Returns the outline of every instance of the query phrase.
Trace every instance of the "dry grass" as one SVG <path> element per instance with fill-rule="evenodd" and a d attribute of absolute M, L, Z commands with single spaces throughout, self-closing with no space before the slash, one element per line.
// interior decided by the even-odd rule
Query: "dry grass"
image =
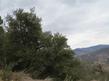
<path fill-rule="evenodd" d="M 29 76 L 29 75 L 22 72 L 13 72 L 10 77 L 10 79 L 9 77 L 10 81 L 52 81 L 49 79 L 41 80 L 33 79 L 30 77 Z M 2 79 L 2 72 L 0 70 L 0 81 L 4 81 Z"/>
<path fill-rule="evenodd" d="M 11 81 L 52 81 L 50 79 L 40 80 L 32 79 L 31 76 L 30 78 L 28 74 L 24 74 L 23 72 L 18 72 L 20 73 L 16 72 L 17 73 L 14 72 L 11 77 Z"/>

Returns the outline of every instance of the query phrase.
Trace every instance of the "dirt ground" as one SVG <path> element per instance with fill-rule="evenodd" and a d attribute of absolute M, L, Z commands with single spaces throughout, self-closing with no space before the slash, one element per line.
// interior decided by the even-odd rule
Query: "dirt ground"
<path fill-rule="evenodd" d="M 25 74 L 22 72 L 18 73 L 13 73 L 11 77 L 11 81 L 53 81 L 49 79 L 41 80 L 32 79 L 32 78 L 28 76 L 30 75 Z"/>

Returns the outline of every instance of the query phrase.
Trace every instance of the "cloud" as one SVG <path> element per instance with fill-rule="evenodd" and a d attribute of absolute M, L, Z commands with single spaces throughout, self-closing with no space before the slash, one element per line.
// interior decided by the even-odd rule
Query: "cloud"
<path fill-rule="evenodd" d="M 60 32 L 61 33 L 65 35 L 68 39 L 68 44 L 73 48 L 81 47 L 85 47 L 94 45 L 99 44 L 109 44 L 109 35 L 108 37 L 109 29 L 109 4 L 108 6 L 109 1 L 107 0 L 10 0 L 0 0 L 0 11 L 1 11 L 0 15 L 4 15 L 14 9 L 19 8 L 30 9 L 28 8 L 36 7 L 36 12 L 38 16 L 42 17 L 42 26 L 44 31 Z"/>

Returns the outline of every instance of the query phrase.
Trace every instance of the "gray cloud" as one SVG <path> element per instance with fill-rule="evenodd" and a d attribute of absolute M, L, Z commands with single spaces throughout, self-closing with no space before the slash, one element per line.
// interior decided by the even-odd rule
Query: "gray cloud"
<path fill-rule="evenodd" d="M 4 16 L 5 15 L 11 11 L 17 8 L 23 8 L 27 10 L 30 8 L 35 7 L 36 7 L 36 12 L 38 16 L 42 17 L 43 21 L 42 20 L 43 30 L 46 31 L 59 32 L 65 35 L 68 39 L 68 43 L 72 48 L 83 47 L 99 44 L 109 44 L 109 35 L 108 37 L 109 29 L 109 4 L 108 6 L 109 0 L 10 0 L 0 0 L 0 15 Z"/>

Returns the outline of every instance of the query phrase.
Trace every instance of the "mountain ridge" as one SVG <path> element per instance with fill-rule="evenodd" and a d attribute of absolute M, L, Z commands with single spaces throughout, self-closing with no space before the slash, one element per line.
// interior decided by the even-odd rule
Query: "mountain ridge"
<path fill-rule="evenodd" d="M 109 48 L 109 45 L 101 44 L 99 45 L 97 45 L 88 47 L 82 48 L 78 48 L 74 49 L 75 54 L 78 55 L 85 55 L 85 54 L 94 52 L 105 48 Z"/>
<path fill-rule="evenodd" d="M 98 46 L 94 46 L 86 48 L 80 48 L 82 49 L 78 48 L 80 49 L 75 49 L 74 51 L 79 59 L 83 60 L 84 61 L 94 62 L 97 61 L 104 63 L 108 63 L 109 65 L 109 45 L 96 45 Z"/>

